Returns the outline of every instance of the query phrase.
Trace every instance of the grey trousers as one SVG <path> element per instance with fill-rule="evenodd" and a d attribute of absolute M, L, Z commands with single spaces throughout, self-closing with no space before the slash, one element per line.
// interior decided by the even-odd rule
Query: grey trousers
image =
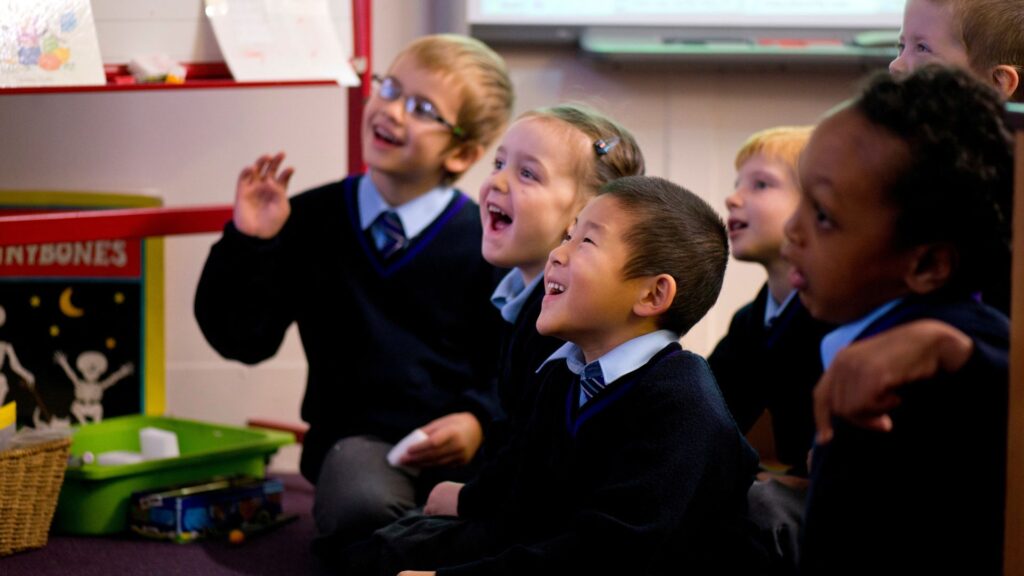
<path fill-rule="evenodd" d="M 376 530 L 387 525 L 401 517 L 416 506 L 417 487 L 416 478 L 403 470 L 391 467 L 386 460 L 386 455 L 393 445 L 371 436 L 355 436 L 341 439 L 328 452 L 324 460 L 316 487 L 313 512 L 318 540 L 329 540 L 334 546 L 367 538 Z"/>
<path fill-rule="evenodd" d="M 774 576 L 791 576 L 797 574 L 800 557 L 800 535 L 803 523 L 803 516 L 807 491 L 791 487 L 774 480 L 753 482 L 748 493 L 749 517 L 755 527 L 757 533 L 756 538 L 767 554 L 768 568 L 767 574 Z"/>

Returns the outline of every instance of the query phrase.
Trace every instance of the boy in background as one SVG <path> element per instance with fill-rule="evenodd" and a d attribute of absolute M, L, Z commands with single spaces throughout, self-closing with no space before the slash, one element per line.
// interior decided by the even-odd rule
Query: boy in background
<path fill-rule="evenodd" d="M 550 253 L 544 276 L 546 291 L 537 325 L 538 332 L 569 340 L 539 368 L 540 388 L 527 425 L 505 457 L 514 458 L 515 480 L 487 498 L 498 505 L 481 517 L 454 518 L 414 548 L 376 538 L 350 557 L 370 565 L 344 573 L 394 574 L 398 569 L 428 570 L 427 574 L 632 574 L 729 573 L 739 558 L 733 537 L 745 505 L 747 488 L 756 469 L 756 456 L 740 434 L 703 359 L 680 348 L 677 339 L 702 317 L 718 297 L 728 255 L 725 227 L 713 209 L 698 197 L 662 179 L 637 176 L 615 180 L 584 208 L 562 245 Z"/>
<path fill-rule="evenodd" d="M 758 538 L 773 574 L 795 573 L 800 558 L 798 545 L 807 488 L 807 458 L 815 437 L 811 394 L 822 373 L 819 351 L 821 337 L 830 329 L 829 324 L 813 319 L 804 308 L 790 282 L 790 266 L 781 255 L 785 223 L 801 199 L 796 165 L 813 127 L 774 127 L 754 134 L 740 148 L 735 161 L 737 175 L 734 193 L 726 198 L 731 252 L 737 260 L 759 263 L 767 272 L 767 281 L 753 301 L 735 313 L 728 332 L 707 360 L 740 429 L 746 435 L 766 410 L 771 416 L 775 458 L 787 468 L 781 474 L 762 472 L 750 490 L 750 516 L 758 531 Z"/>
<path fill-rule="evenodd" d="M 963 71 L 928 66 L 899 81 L 885 75 L 875 79 L 858 99 L 824 119 L 812 136 L 800 165 L 802 196 L 799 207 L 786 226 L 785 256 L 793 264 L 793 281 L 812 316 L 841 326 L 823 338 L 821 352 L 826 369 L 837 352 L 849 344 L 918 320 L 940 321 L 966 337 L 944 340 L 947 357 L 958 359 L 945 371 L 923 376 L 899 390 L 899 405 L 890 412 L 891 429 L 887 434 L 834 421 L 830 443 L 814 448 L 802 560 L 804 574 L 1001 573 L 1005 480 L 1008 323 L 1004 315 L 973 298 L 978 288 L 1007 273 L 1008 220 L 1012 188 L 1012 144 L 1001 118 L 1001 103 L 996 93 Z"/>
<path fill-rule="evenodd" d="M 348 540 L 365 536 L 423 501 L 432 485 L 472 459 L 482 440 L 482 429 L 498 412 L 494 383 L 499 318 L 487 298 L 494 288 L 495 270 L 480 257 L 481 223 L 476 204 L 450 185 L 481 156 L 507 123 L 512 104 L 512 88 L 503 59 L 477 40 L 453 35 L 435 35 L 416 40 L 397 56 L 366 105 L 362 122 L 363 154 L 370 171 L 288 198 L 285 191 L 293 169 L 281 169 L 283 154 L 264 156 L 239 175 L 233 221 L 226 226 L 223 238 L 212 248 L 198 287 L 194 311 L 207 340 L 223 356 L 252 364 L 273 356 L 292 322 L 297 323 L 310 370 L 301 415 L 310 425 L 300 462 L 303 475 L 317 485 L 314 514 L 320 539 Z M 427 435 L 406 465 L 425 469 L 421 475 L 388 465 L 385 457 L 392 445 L 418 427 Z"/>
<path fill-rule="evenodd" d="M 893 74 L 905 74 L 927 64 L 936 63 L 961 67 L 971 71 L 1011 101 L 1024 101 L 1024 87 L 1021 82 L 1021 75 L 1024 70 L 1024 4 L 1017 0 L 907 0 L 898 47 L 899 53 L 889 66 Z"/>
<path fill-rule="evenodd" d="M 734 315 L 728 332 L 707 359 L 741 432 L 747 433 L 766 410 L 771 414 L 776 456 L 790 475 L 806 477 L 806 462 L 814 434 L 811 397 L 813 388 L 821 374 L 818 345 L 828 326 L 811 318 L 803 307 L 790 283 L 790 266 L 781 256 L 784 224 L 795 209 L 800 197 L 796 163 L 811 132 L 812 127 L 778 127 L 755 133 L 744 143 L 736 157 L 737 178 L 734 193 L 726 198 L 731 252 L 736 259 L 761 264 L 767 273 L 767 281 L 754 299 Z"/>

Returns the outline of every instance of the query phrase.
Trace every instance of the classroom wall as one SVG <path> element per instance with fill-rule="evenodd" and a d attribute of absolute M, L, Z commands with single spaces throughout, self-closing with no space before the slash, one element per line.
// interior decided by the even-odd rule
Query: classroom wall
<path fill-rule="evenodd" d="M 231 203 L 237 171 L 263 151 L 286 150 L 295 169 L 293 193 L 341 176 L 345 160 L 345 94 L 339 87 L 288 88 L 0 96 L 0 188 L 47 188 L 150 192 L 161 195 L 168 205 Z M 780 124 L 808 123 L 851 94 L 860 70 L 713 69 L 678 66 L 616 66 L 583 59 L 570 49 L 499 47 L 509 65 L 518 94 L 516 112 L 565 100 L 585 101 L 617 118 L 634 132 L 645 152 L 649 174 L 664 176 L 688 187 L 722 211 L 734 177 L 732 163 L 735 150 L 752 131 Z M 193 291 L 209 247 L 217 234 L 168 238 L 166 243 L 167 407 L 172 415 L 236 424 L 257 416 L 298 422 L 306 364 L 294 329 L 275 358 L 254 368 L 223 360 L 204 342 L 191 313 Z M 417 35 L 437 31 L 466 31 L 461 0 L 374 0 L 374 69 L 381 72 L 402 46 Z M 726 330 L 733 311 L 754 296 L 765 277 L 758 267 L 734 262 L 729 267 L 722 296 L 710 314 L 684 338 L 685 346 L 707 354 Z M 197 54 L 210 54 L 208 23 L 186 11 L 178 28 L 189 32 Z M 100 16 L 114 18 L 129 1 L 95 0 L 99 29 L 111 25 Z M 459 182 L 474 197 L 489 165 L 489 156 Z M 295 469 L 299 450 L 291 448 L 274 463 L 277 468 Z M 348 2 L 330 0 L 333 6 Z"/>

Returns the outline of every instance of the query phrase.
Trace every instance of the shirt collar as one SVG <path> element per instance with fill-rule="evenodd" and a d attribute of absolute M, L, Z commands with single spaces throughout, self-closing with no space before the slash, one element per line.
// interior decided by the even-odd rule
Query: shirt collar
<path fill-rule="evenodd" d="M 443 212 L 456 193 L 453 187 L 439 186 L 397 207 L 389 206 L 374 185 L 369 172 L 360 179 L 358 190 L 358 205 L 361 229 L 366 230 L 383 211 L 394 210 L 401 221 L 407 238 L 413 238 L 420 233 Z"/>
<path fill-rule="evenodd" d="M 529 284 L 525 284 L 521 272 L 517 267 L 508 272 L 498 285 L 491 297 L 492 304 L 498 308 L 503 319 L 510 323 L 514 323 L 530 295 L 543 278 L 543 274 L 538 274 Z"/>
<path fill-rule="evenodd" d="M 770 290 L 768 290 L 767 294 L 764 318 L 764 325 L 767 327 L 780 315 L 784 312 L 797 294 L 796 290 L 791 291 L 781 304 L 775 301 Z"/>
<path fill-rule="evenodd" d="M 823 368 L 827 370 L 837 353 L 851 343 L 873 322 L 894 308 L 902 299 L 898 298 L 885 303 L 859 319 L 840 326 L 824 336 L 820 345 L 820 350 Z"/>
<path fill-rule="evenodd" d="M 669 330 L 659 330 L 632 339 L 618 346 L 594 361 L 600 365 L 606 386 L 625 375 L 638 369 L 669 344 L 679 340 L 679 335 Z M 570 341 L 557 350 L 537 369 L 538 373 L 547 363 L 561 359 L 565 359 L 569 370 L 576 375 L 580 374 L 586 365 L 581 349 Z"/>

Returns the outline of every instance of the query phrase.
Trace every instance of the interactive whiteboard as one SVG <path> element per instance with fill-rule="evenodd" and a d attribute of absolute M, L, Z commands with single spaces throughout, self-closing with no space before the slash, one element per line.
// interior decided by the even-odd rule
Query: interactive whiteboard
<path fill-rule="evenodd" d="M 483 25 L 622 26 L 697 27 L 820 28 L 888 29 L 899 28 L 905 0 L 467 0 L 469 24 Z"/>

